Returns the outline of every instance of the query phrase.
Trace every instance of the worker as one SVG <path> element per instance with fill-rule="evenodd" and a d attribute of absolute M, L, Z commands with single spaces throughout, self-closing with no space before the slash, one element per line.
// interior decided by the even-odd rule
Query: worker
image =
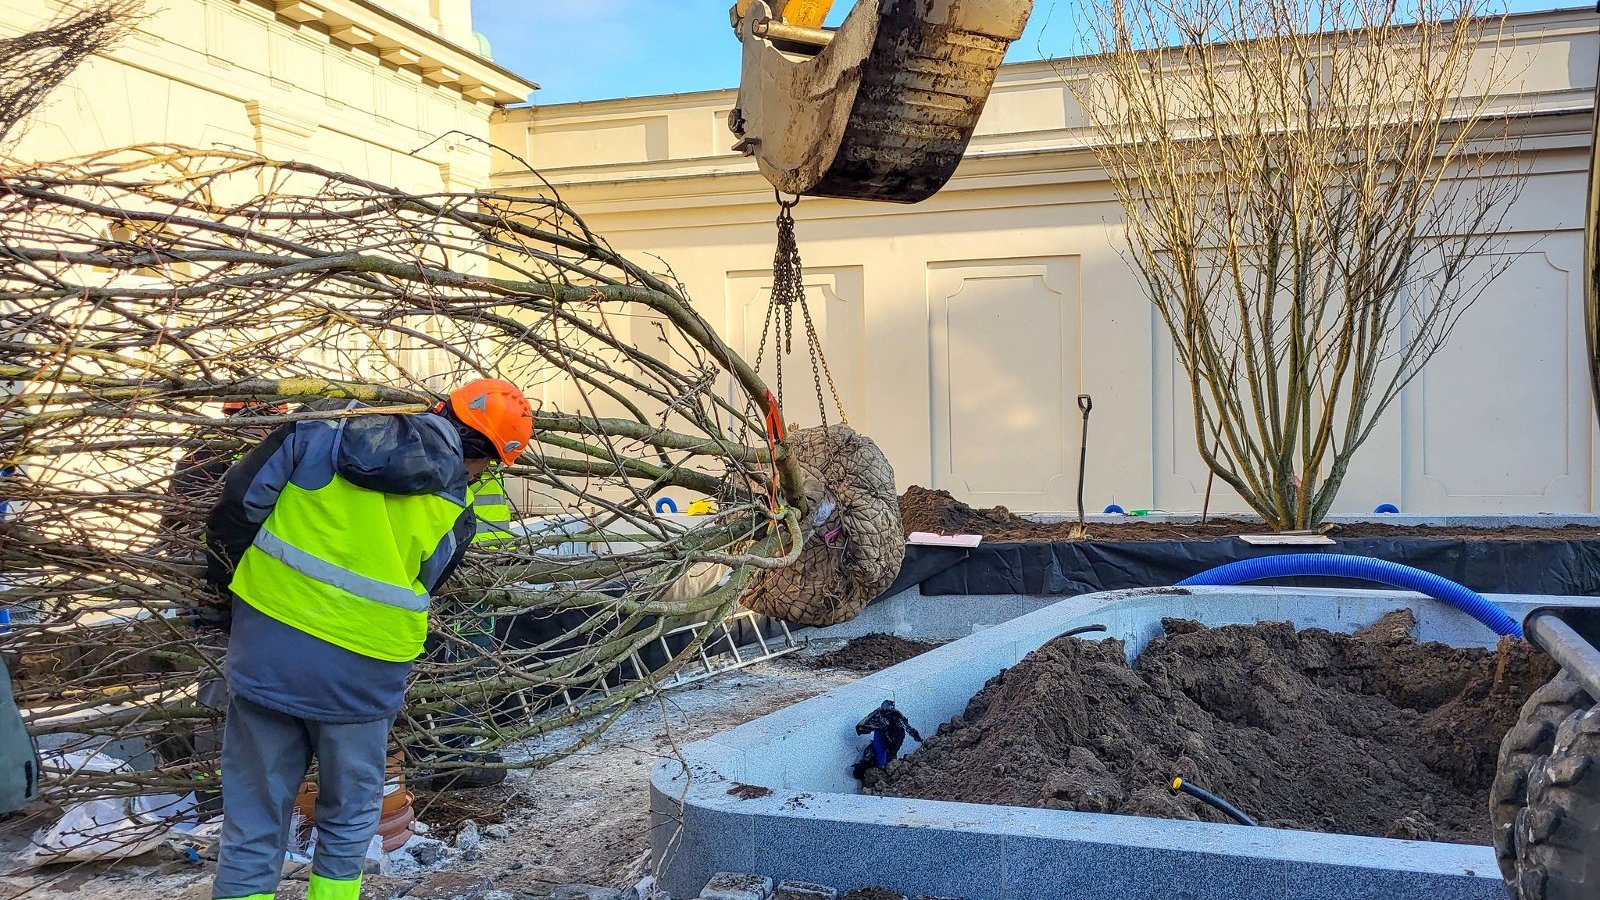
<path fill-rule="evenodd" d="M 487 787 L 502 783 L 507 775 L 500 754 L 474 751 L 470 723 L 486 721 L 494 709 L 475 710 L 458 703 L 453 711 L 441 714 L 435 720 L 445 734 L 408 750 L 432 765 L 415 777 L 415 786 L 438 791 Z M 441 610 L 451 624 L 452 639 L 433 639 L 428 646 L 429 657 L 447 662 L 466 662 L 476 669 L 488 665 L 487 657 L 493 652 L 495 619 L 484 606 L 456 601 L 452 609 Z M 493 466 L 468 485 L 468 500 L 476 521 L 472 546 L 489 550 L 510 545 L 516 540 L 502 469 Z"/>
<path fill-rule="evenodd" d="M 468 485 L 467 493 L 468 503 L 474 516 L 475 530 L 471 543 L 482 550 L 509 545 L 517 537 L 511 529 L 511 510 L 508 502 L 502 472 L 496 467 L 492 467 Z M 492 651 L 494 619 L 482 608 L 457 608 L 453 617 L 456 621 L 454 633 L 466 646 L 447 647 L 445 656 L 450 661 L 478 658 Z"/>
<path fill-rule="evenodd" d="M 164 547 L 170 552 L 194 551 L 191 541 L 204 541 L 202 531 L 190 524 L 187 507 L 212 502 L 229 468 L 244 457 L 244 449 L 220 450 L 203 442 L 180 459 L 174 468 L 168 490 L 173 506 L 161 520 L 158 527 Z M 243 419 L 285 415 L 288 411 L 287 404 L 258 401 L 227 401 L 221 408 L 226 419 Z M 260 440 L 270 433 L 271 428 L 258 426 L 240 428 L 240 436 Z"/>
<path fill-rule="evenodd" d="M 314 818 L 318 831 L 307 900 L 355 900 L 359 895 L 362 866 L 380 817 L 389 730 L 403 703 L 407 676 L 427 637 L 430 596 L 449 578 L 473 536 L 466 486 L 497 460 L 510 463 L 528 446 L 532 436 L 532 409 L 521 391 L 508 382 L 483 378 L 460 387 L 435 411 L 409 415 L 373 413 L 285 424 L 231 468 L 208 524 L 208 582 L 230 593 L 234 611 L 226 673 L 231 695 L 222 754 L 224 822 L 212 897 L 270 900 L 279 881 L 291 809 L 313 759 L 318 763 L 319 783 Z"/>
<path fill-rule="evenodd" d="M 476 524 L 473 542 L 477 544 L 506 541 L 516 538 L 512 528 L 512 513 L 507 496 L 503 471 L 495 466 L 470 484 L 468 494 Z"/>
<path fill-rule="evenodd" d="M 920 744 L 923 739 L 904 714 L 897 710 L 894 700 L 886 700 L 855 727 L 857 735 L 872 734 L 872 740 L 863 750 L 860 760 L 852 766 L 852 775 L 861 781 L 869 768 L 882 769 L 897 758 L 907 733 Z"/>

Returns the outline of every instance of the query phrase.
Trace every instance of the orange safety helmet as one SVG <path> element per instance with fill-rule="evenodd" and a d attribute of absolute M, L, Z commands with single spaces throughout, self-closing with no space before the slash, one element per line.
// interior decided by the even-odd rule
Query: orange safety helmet
<path fill-rule="evenodd" d="M 504 464 L 511 465 L 530 444 L 533 434 L 533 411 L 526 397 L 514 384 L 500 379 L 478 379 L 459 387 L 448 396 L 451 409 L 461 423 L 488 438 Z"/>

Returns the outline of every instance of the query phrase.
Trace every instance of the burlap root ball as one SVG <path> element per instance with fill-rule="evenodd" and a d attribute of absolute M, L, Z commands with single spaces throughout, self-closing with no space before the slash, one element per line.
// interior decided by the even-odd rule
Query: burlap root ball
<path fill-rule="evenodd" d="M 741 601 L 748 609 L 798 625 L 825 626 L 852 620 L 898 576 L 906 547 L 893 471 L 885 456 L 871 440 L 842 425 L 799 430 L 790 434 L 789 447 L 805 473 L 806 516 L 801 520 L 805 543 L 800 559 L 790 567 L 760 573 Z"/>

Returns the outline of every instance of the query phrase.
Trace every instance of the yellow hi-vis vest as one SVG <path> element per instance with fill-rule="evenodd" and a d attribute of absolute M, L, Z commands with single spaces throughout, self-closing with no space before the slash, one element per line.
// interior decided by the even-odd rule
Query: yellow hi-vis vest
<path fill-rule="evenodd" d="M 509 539 L 515 536 L 510 532 L 511 512 L 505 490 L 502 474 L 496 472 L 471 483 L 468 488 L 467 498 L 476 518 L 476 530 L 472 543 L 479 543 Z"/>
<path fill-rule="evenodd" d="M 422 653 L 428 629 L 429 592 L 419 580 L 422 564 L 451 530 L 463 511 L 458 503 L 436 495 L 395 495 L 359 488 L 336 474 L 327 486 L 314 491 L 287 484 L 251 546 L 244 553 L 230 585 L 233 592 L 257 610 L 285 624 L 363 656 L 395 662 L 411 661 Z"/>

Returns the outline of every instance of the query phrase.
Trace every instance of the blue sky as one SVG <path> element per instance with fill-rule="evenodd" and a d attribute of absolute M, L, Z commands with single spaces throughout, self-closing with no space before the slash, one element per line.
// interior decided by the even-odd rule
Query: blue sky
<path fill-rule="evenodd" d="M 734 0 L 473 0 L 474 27 L 489 37 L 498 63 L 543 86 L 532 98 L 537 105 L 735 87 L 738 81 L 739 47 L 728 24 L 728 10 Z M 1079 37 L 1070 12 L 1078 0 L 1037 0 L 1027 33 L 1012 46 L 1007 60 L 1014 61 L 1073 53 Z M 1549 0 L 1509 0 L 1512 10 L 1533 10 L 1572 5 Z M 840 19 L 852 5 L 848 0 L 839 0 L 832 19 Z"/>
<path fill-rule="evenodd" d="M 474 28 L 490 38 L 496 62 L 541 85 L 533 102 L 543 104 L 736 87 L 740 49 L 727 20 L 731 0 L 473 0 Z M 1038 0 L 1027 34 L 1013 46 L 1008 60 L 1039 58 L 1040 38 L 1047 39 L 1046 51 L 1057 55 L 1070 49 L 1072 30 L 1058 22 L 1046 27 L 1054 1 L 1066 8 L 1065 0 Z M 832 19 L 839 19 L 853 5 L 847 0 L 838 0 Z"/>

